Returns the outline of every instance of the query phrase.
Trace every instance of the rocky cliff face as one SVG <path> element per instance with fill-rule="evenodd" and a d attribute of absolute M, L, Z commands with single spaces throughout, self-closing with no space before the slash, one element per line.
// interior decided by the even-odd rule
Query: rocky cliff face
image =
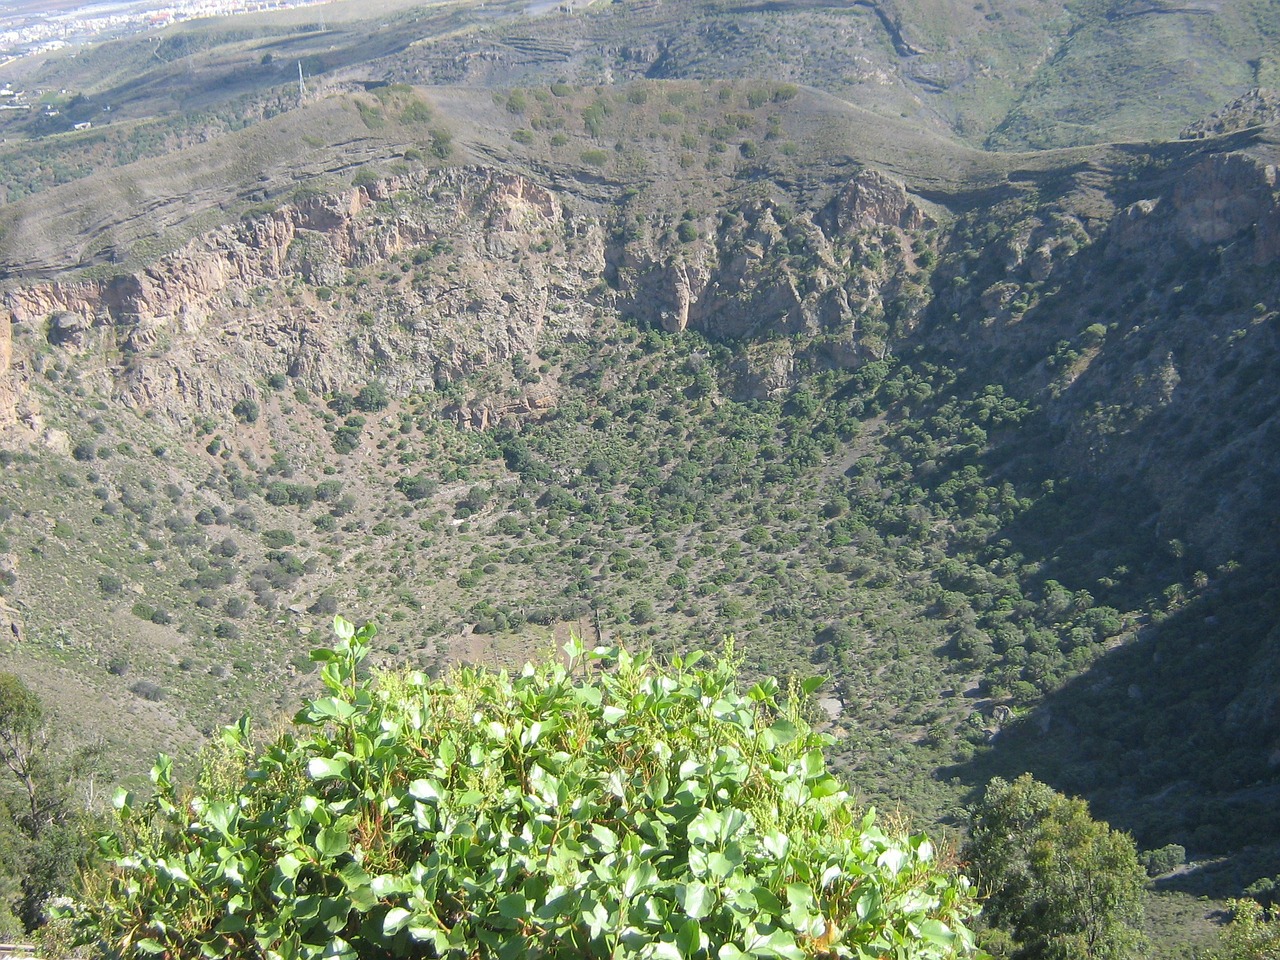
<path fill-rule="evenodd" d="M 1172 166 L 1164 177 L 1113 188 L 1112 197 L 1129 196 L 1106 218 L 1091 217 L 1071 195 L 1032 211 L 1017 210 L 990 242 L 972 246 L 986 228 L 973 228 L 936 282 L 924 337 L 948 343 L 976 371 L 996 365 L 991 374 L 1036 399 L 1058 437 L 1052 455 L 1058 476 L 1077 473 L 1109 483 L 1131 484 L 1156 506 L 1152 519 L 1165 539 L 1195 541 L 1207 550 L 1205 562 L 1221 563 L 1249 548 L 1259 520 L 1243 507 L 1267 499 L 1280 471 L 1275 439 L 1280 288 L 1280 206 L 1274 148 L 1203 155 Z"/>
<path fill-rule="evenodd" d="M 270 215 L 214 230 L 140 272 L 90 279 L 7 286 L 1 327 L 42 348 L 98 358 L 94 375 L 124 403 L 156 411 L 175 421 L 226 410 L 272 372 L 287 372 L 318 390 L 350 387 L 375 371 L 396 390 L 430 389 L 489 365 L 535 355 L 544 336 L 588 336 L 596 310 L 615 310 L 669 330 L 697 329 L 715 337 L 747 337 L 771 331 L 833 336 L 829 351 L 843 364 L 886 349 L 881 332 L 863 343 L 862 319 L 880 317 L 916 273 L 909 238 L 926 220 L 901 185 L 869 170 L 843 186 L 823 209 L 795 212 L 775 200 L 749 201 L 721 214 L 677 223 L 649 217 L 635 231 L 616 230 L 613 212 L 570 196 L 560 196 L 524 177 L 485 168 L 465 168 L 425 176 L 395 178 L 282 207 Z M 32 373 L 29 355 L 12 356 L 11 337 L 0 342 L 0 423 L 21 417 L 22 385 Z M 540 395 L 516 402 L 532 408 L 547 401 Z"/>
<path fill-rule="evenodd" d="M 1133 273 L 1110 292 L 1116 302 L 1104 317 L 1113 325 L 1096 359 L 1080 374 L 1062 418 L 1069 426 L 1067 450 L 1085 451 L 1105 475 L 1143 474 L 1161 508 L 1161 521 L 1171 534 L 1205 546 L 1210 560 L 1219 563 L 1252 549 L 1259 530 L 1255 506 L 1273 499 L 1280 470 L 1277 393 L 1280 389 L 1280 315 L 1275 311 L 1280 293 L 1280 198 L 1276 193 L 1276 166 L 1240 156 L 1212 157 L 1190 169 L 1168 195 L 1126 209 L 1101 247 L 1106 258 L 1131 264 Z"/>
<path fill-rule="evenodd" d="M 912 241 L 930 246 L 921 232 L 933 225 L 901 184 L 871 169 L 838 186 L 825 205 L 798 212 L 782 201 L 752 199 L 712 217 L 639 223 L 611 254 L 611 269 L 619 307 L 626 314 L 669 331 L 697 330 L 717 339 L 733 340 L 799 337 L 804 344 L 820 338 L 821 350 L 808 349 L 811 364 L 851 367 L 889 352 L 890 317 L 899 332 L 911 328 L 924 305 L 927 273 L 916 260 Z M 773 396 L 794 385 L 798 358 L 790 346 L 759 354 L 747 351 L 736 368 L 737 390 L 747 396 Z"/>
<path fill-rule="evenodd" d="M 981 368 L 995 351 L 1026 357 L 1022 381 L 1066 432 L 1063 461 L 1109 475 L 1149 469 L 1159 498 L 1180 516 L 1189 510 L 1185 468 L 1162 470 L 1170 444 L 1187 446 L 1187 429 L 1210 430 L 1205 411 L 1270 385 L 1275 265 L 1280 258 L 1280 210 L 1275 163 L 1260 150 L 1201 155 L 1146 199 L 1120 204 L 1098 202 L 1096 182 L 1031 211 L 1013 202 L 1014 220 L 994 208 L 944 226 L 934 223 L 901 184 L 871 169 L 830 187 L 807 209 L 792 209 L 780 193 L 727 201 L 715 213 L 609 208 L 496 169 L 475 167 L 388 179 L 283 207 L 270 215 L 214 230 L 139 273 L 7 287 L 0 329 L 0 422 L 34 421 L 23 390 L 42 350 L 82 358 L 86 374 L 125 403 L 182 422 L 203 414 L 223 415 L 274 373 L 288 372 L 316 391 L 353 387 L 375 375 L 397 392 L 435 389 L 485 368 L 502 369 L 488 396 L 469 396 L 453 410 L 459 424 L 478 428 L 555 403 L 554 381 L 527 390 L 511 374 L 516 359 L 537 365 L 540 348 L 563 337 L 589 337 L 602 311 L 673 331 L 694 329 L 717 339 L 775 341 L 769 349 L 742 350 L 727 382 L 742 396 L 776 396 L 793 386 L 800 370 L 883 358 L 919 329 L 920 342 L 954 344 L 958 362 Z M 1202 509 L 1196 533 L 1229 554 L 1241 537 Z M 1252 434 L 1230 444 L 1269 442 Z"/>
<path fill-rule="evenodd" d="M 1260 267 L 1280 260 L 1280 199 L 1277 195 L 1277 166 L 1243 154 L 1211 155 L 1191 167 L 1178 179 L 1169 195 L 1144 200 L 1127 207 L 1117 218 L 1108 238 L 1117 253 L 1154 252 L 1177 244 L 1196 249 L 1219 243 L 1242 241 L 1249 246 L 1250 260 Z"/>
<path fill-rule="evenodd" d="M 376 365 L 380 376 L 402 390 L 428 386 L 517 353 L 531 354 L 547 326 L 585 331 L 590 321 L 588 292 L 603 270 L 604 235 L 597 217 L 567 212 L 551 193 L 523 178 L 482 169 L 461 169 L 421 179 L 393 179 L 283 207 L 271 215 L 213 231 L 141 272 L 98 279 L 9 286 L 5 291 L 0 350 L 0 419 L 10 422 L 18 415 L 23 383 L 32 371 L 29 356 L 12 357 L 10 330 L 18 330 L 31 343 L 109 361 L 98 370 L 123 402 L 156 410 L 175 420 L 227 408 L 269 373 L 289 371 L 321 391 L 363 380 Z"/>

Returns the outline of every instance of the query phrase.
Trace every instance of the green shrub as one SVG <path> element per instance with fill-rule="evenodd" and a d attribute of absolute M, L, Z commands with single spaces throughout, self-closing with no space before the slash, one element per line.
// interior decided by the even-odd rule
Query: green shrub
<path fill-rule="evenodd" d="M 146 700 L 154 702 L 158 702 L 164 699 L 165 695 L 164 689 L 156 683 L 149 681 L 139 681 L 130 686 L 130 691 L 139 697 Z"/>
<path fill-rule="evenodd" d="M 361 434 L 361 427 L 348 424 L 338 428 L 334 432 L 332 441 L 335 452 L 342 454 L 347 454 L 355 450 L 359 445 Z"/>
<path fill-rule="evenodd" d="M 239 420 L 246 423 L 253 423 L 257 421 L 260 415 L 260 408 L 257 402 L 250 398 L 242 398 L 233 406 L 232 411 L 233 415 Z"/>
<path fill-rule="evenodd" d="M 1186 862 L 1186 849 L 1180 844 L 1169 844 L 1156 850 L 1144 851 L 1140 856 L 1140 861 L 1146 870 L 1149 877 L 1157 877 L 1169 873 Z"/>
<path fill-rule="evenodd" d="M 441 160 L 446 160 L 451 156 L 453 135 L 449 130 L 442 128 L 437 128 L 430 131 L 432 155 Z"/>
<path fill-rule="evenodd" d="M 152 772 L 154 795 L 142 805 L 124 791 L 117 794 L 118 826 L 99 840 L 107 871 L 72 910 L 80 939 L 114 956 L 227 957 L 636 957 L 743 960 L 750 956 L 803 960 L 810 955 L 936 958 L 973 955 L 972 937 L 963 924 L 975 911 L 964 880 L 941 868 L 926 837 L 889 837 L 857 810 L 824 765 L 822 737 L 804 723 L 799 698 L 780 705 L 772 680 L 739 693 L 730 657 L 699 670 L 699 655 L 674 659 L 668 670 L 622 652 L 568 644 L 569 662 L 529 666 L 517 677 L 464 668 L 442 682 L 412 671 L 364 681 L 358 672 L 374 630 L 335 619 L 341 642 L 315 654 L 328 695 L 306 703 L 288 730 L 257 754 L 250 748 L 248 719 L 226 730 L 215 748 L 219 775 L 197 794 L 177 790 L 169 758 L 161 757 Z"/>
<path fill-rule="evenodd" d="M 1280 952 L 1280 918 L 1274 910 L 1269 912 L 1254 900 L 1234 899 L 1227 904 L 1232 916 L 1231 921 L 1222 932 L 1219 949 L 1209 954 L 1210 960 L 1273 960 Z"/>
<path fill-rule="evenodd" d="M 420 123 L 428 123 L 431 119 L 431 112 L 429 106 L 420 99 L 412 98 L 404 107 L 400 116 L 400 122 L 405 124 Z"/>
<path fill-rule="evenodd" d="M 354 400 L 354 405 L 363 412 L 377 412 L 386 408 L 390 402 L 390 398 L 386 386 L 376 380 L 361 388 Z"/>
<path fill-rule="evenodd" d="M 1140 931 L 1145 874 L 1139 864 L 1132 840 L 1106 823 L 1093 820 L 1084 801 L 1063 796 L 1025 773 L 1012 783 L 994 777 L 972 815 L 969 841 L 963 853 L 986 895 L 983 918 L 1014 942 L 1018 956 L 1086 960 L 1145 957 L 1146 940 Z"/>
<path fill-rule="evenodd" d="M 263 532 L 262 537 L 264 545 L 269 549 L 276 550 L 292 545 L 297 542 L 295 535 L 290 531 L 282 529 L 270 529 Z"/>
<path fill-rule="evenodd" d="M 434 496 L 438 489 L 438 485 L 436 481 L 422 473 L 412 477 L 402 477 L 395 483 L 395 488 L 411 501 L 426 499 Z"/>

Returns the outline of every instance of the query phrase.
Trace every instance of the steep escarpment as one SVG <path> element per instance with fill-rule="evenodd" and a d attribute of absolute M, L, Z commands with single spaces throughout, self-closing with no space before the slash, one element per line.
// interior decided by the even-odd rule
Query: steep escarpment
<path fill-rule="evenodd" d="M 280 207 L 278 211 L 206 234 L 140 272 L 93 279 L 10 286 L 5 295 L 7 325 L 60 350 L 99 358 L 106 364 L 98 370 L 125 403 L 162 412 L 175 421 L 226 409 L 270 373 L 286 371 L 321 391 L 347 386 L 364 376 L 359 366 L 377 365 L 383 378 L 399 391 L 429 387 L 501 358 L 533 351 L 545 327 L 582 330 L 588 322 L 587 293 L 603 269 L 603 236 L 597 218 L 565 210 L 557 197 L 520 176 L 482 169 L 457 169 L 419 178 L 394 178 Z M 30 370 L 21 361 L 9 371 L 10 391 L 14 392 Z M 391 273 L 386 268 L 409 250 L 417 251 Z M 374 283 L 369 271 L 383 270 Z"/>
<path fill-rule="evenodd" d="M 700 218 L 689 211 L 677 223 L 634 216 L 624 221 L 617 259 L 612 264 L 623 310 L 670 331 L 696 330 L 716 338 L 739 339 L 773 334 L 834 335 L 833 346 L 852 357 L 865 343 L 858 322 L 865 314 L 883 318 L 885 303 L 920 278 L 920 268 L 912 261 L 911 242 L 931 224 L 900 183 L 867 169 L 838 187 L 829 201 L 815 209 L 798 212 L 785 200 L 751 200 Z"/>
<path fill-rule="evenodd" d="M 570 336 L 587 338 L 599 310 L 670 331 L 690 330 L 729 341 L 782 337 L 796 342 L 808 365 L 847 367 L 884 358 L 913 340 L 951 344 L 963 362 L 977 364 L 974 346 L 1016 359 L 1013 372 L 1064 432 L 1064 459 L 1107 475 L 1149 462 L 1166 444 L 1150 416 L 1184 418 L 1168 410 L 1185 396 L 1189 412 L 1209 409 L 1206 392 L 1267 390 L 1266 377 L 1233 389 L 1220 373 L 1228 350 L 1241 357 L 1269 331 L 1270 267 L 1280 255 L 1280 210 L 1275 199 L 1275 168 L 1264 142 L 1248 152 L 1211 152 L 1171 163 L 1152 196 L 1132 199 L 1131 170 L 1099 171 L 1061 180 L 1058 197 L 1030 210 L 1020 194 L 953 219 L 873 168 L 827 185 L 798 207 L 778 188 L 676 211 L 649 208 L 641 195 L 613 208 L 493 167 L 468 167 L 371 179 L 342 193 L 311 197 L 209 232 L 139 272 L 7 286 L 4 307 L 20 342 L 93 358 L 97 380 L 134 407 L 157 410 L 176 421 L 225 410 L 271 373 L 286 372 L 319 391 L 350 388 L 373 370 L 398 393 L 436 388 L 516 356 L 535 361 L 540 345 Z M 6 344 L 3 417 L 18 418 L 32 356 Z M 779 389 L 778 365 L 795 365 L 772 354 L 764 369 L 740 384 L 746 394 Z M 1207 518 L 1202 534 L 1213 540 L 1222 524 Z"/>
<path fill-rule="evenodd" d="M 4 294 L 8 325 L 32 343 L 91 359 L 100 383 L 132 407 L 154 410 L 177 422 L 226 410 L 273 372 L 286 372 L 319 392 L 351 387 L 371 368 L 398 392 L 432 389 L 514 356 L 534 359 L 541 343 L 589 335 L 594 311 L 620 312 L 643 324 L 731 339 L 782 334 L 826 337 L 824 350 L 839 363 L 854 364 L 863 353 L 882 357 L 888 349 L 887 309 L 915 311 L 923 304 L 922 269 L 914 260 L 912 241 L 932 224 L 899 183 L 869 169 L 828 191 L 830 199 L 816 209 L 796 211 L 783 196 L 738 201 L 726 210 L 663 216 L 633 204 L 619 212 L 537 184 L 526 176 L 475 167 L 375 180 L 340 194 L 317 196 L 206 234 L 140 271 L 99 278 L 10 285 Z M 20 415 L 17 396 L 31 366 L 21 359 L 8 373 L 10 401 L 1 414 L 11 421 Z"/>
<path fill-rule="evenodd" d="M 1129 482 L 1157 507 L 1147 519 L 1166 540 L 1185 540 L 1206 550 L 1200 563 L 1219 564 L 1255 545 L 1258 517 L 1250 506 L 1268 500 L 1279 469 L 1274 452 L 1276 350 L 1280 208 L 1277 201 L 1275 147 L 1264 142 L 1244 151 L 1217 153 L 1174 163 L 1144 184 L 1117 184 L 1115 214 L 1101 220 L 1085 192 L 1029 210 L 1013 202 L 992 214 L 1007 225 L 993 244 L 976 245 L 977 218 L 957 229 L 936 279 L 925 337 L 946 343 L 976 370 L 994 361 L 1039 403 L 1054 438 L 1051 457 L 1056 470 L 1110 483 Z"/>

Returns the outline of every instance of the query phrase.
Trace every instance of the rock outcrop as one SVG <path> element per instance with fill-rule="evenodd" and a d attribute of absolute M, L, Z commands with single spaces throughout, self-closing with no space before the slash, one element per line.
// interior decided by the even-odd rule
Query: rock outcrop
<path fill-rule="evenodd" d="M 1278 173 L 1276 164 L 1262 162 L 1246 154 L 1220 154 L 1208 156 L 1181 175 L 1168 196 L 1135 201 L 1116 218 L 1110 237 L 1118 252 L 1150 251 L 1176 244 L 1197 248 L 1239 239 L 1251 246 L 1251 261 L 1260 266 L 1280 260 L 1280 198 L 1277 194 Z"/>
<path fill-rule="evenodd" d="M 395 390 L 429 389 L 489 365 L 535 355 L 544 334 L 587 333 L 595 310 L 614 308 L 669 331 L 695 329 L 715 337 L 755 336 L 769 331 L 834 335 L 828 357 L 855 364 L 865 352 L 861 340 L 866 318 L 881 316 L 915 273 L 908 236 L 927 222 L 902 185 L 870 169 L 834 189 L 829 204 L 816 211 L 792 211 L 780 200 L 754 200 L 695 222 L 646 221 L 633 236 L 611 233 L 612 212 L 516 175 L 482 167 L 382 179 L 338 194 L 310 197 L 259 217 L 216 229 L 140 271 L 108 277 L 9 285 L 4 291 L 0 327 L 20 329 L 68 354 L 114 358 L 110 387 L 122 402 L 178 420 L 225 411 L 273 372 L 286 372 L 320 391 L 350 387 L 372 367 Z M 25 374 L 11 367 L 8 336 L 0 344 L 0 422 L 14 421 Z M 492 419 L 479 411 L 459 421 L 484 426 Z M 604 290 L 607 273 L 616 292 Z"/>
<path fill-rule="evenodd" d="M 872 346 L 863 342 L 863 320 L 883 317 L 887 304 L 901 305 L 903 291 L 923 278 L 910 253 L 910 237 L 928 224 L 927 218 L 902 185 L 878 172 L 867 169 L 839 188 L 826 206 L 814 211 L 795 211 L 779 200 L 754 200 L 722 213 L 717 220 L 683 221 L 677 225 L 645 223 L 618 253 L 614 264 L 622 309 L 643 321 L 673 332 L 693 328 L 714 337 L 734 339 L 776 334 L 831 335 L 844 345 L 842 365 L 855 364 Z M 904 307 L 910 315 L 920 304 Z"/>
<path fill-rule="evenodd" d="M 287 371 L 321 390 L 351 386 L 375 363 L 383 380 L 403 389 L 424 388 L 518 354 L 532 355 L 547 327 L 585 328 L 589 321 L 588 292 L 602 273 L 604 232 L 595 216 L 567 213 L 553 193 L 521 176 L 468 167 L 419 178 L 399 177 L 285 206 L 268 215 L 214 230 L 139 272 L 98 279 L 8 285 L 0 314 L 0 422 L 14 422 L 25 375 L 12 367 L 12 330 L 16 328 L 65 352 L 116 357 L 112 388 L 123 402 L 182 420 L 201 413 L 225 412 L 269 373 Z M 375 284 L 367 271 L 385 267 Z"/>

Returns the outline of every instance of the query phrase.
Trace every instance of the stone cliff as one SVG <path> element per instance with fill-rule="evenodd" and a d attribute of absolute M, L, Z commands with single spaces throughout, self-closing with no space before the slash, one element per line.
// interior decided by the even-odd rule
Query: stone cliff
<path fill-rule="evenodd" d="M 82 358 L 85 374 L 122 402 L 178 421 L 226 412 L 274 373 L 289 373 L 313 390 L 349 389 L 375 375 L 397 393 L 435 389 L 498 363 L 509 373 L 457 407 L 458 422 L 483 428 L 501 414 L 540 410 L 555 400 L 553 379 L 531 393 L 510 377 L 511 362 L 538 363 L 539 349 L 563 337 L 589 337 L 602 312 L 672 331 L 696 330 L 716 339 L 782 340 L 782 346 L 741 356 L 730 386 L 745 396 L 776 395 L 792 386 L 801 367 L 850 366 L 886 356 L 913 338 L 963 335 L 957 350 L 1020 348 L 1042 359 L 1058 340 L 1071 345 L 1095 319 L 1116 332 L 1075 350 L 1066 368 L 1032 367 L 1030 386 L 1047 391 L 1053 416 L 1071 425 L 1073 455 L 1103 471 L 1120 450 L 1134 457 L 1133 443 L 1082 409 L 1162 410 L 1206 377 L 1186 373 L 1199 362 L 1168 345 L 1190 335 L 1187 284 L 1161 286 L 1197 256 L 1270 275 L 1280 254 L 1280 218 L 1276 166 L 1265 144 L 1250 151 L 1204 152 L 1186 162 L 1148 197 L 1117 204 L 1125 183 L 1088 170 L 1057 200 L 1029 212 L 1015 196 L 1015 220 L 1003 222 L 998 207 L 939 224 L 902 184 L 871 168 L 827 186 L 800 210 L 780 190 L 754 190 L 711 211 L 649 209 L 633 198 L 614 208 L 495 168 L 475 166 L 381 179 L 331 195 L 314 196 L 208 233 L 138 272 L 5 286 L 0 317 L 0 423 L 36 422 L 24 395 L 41 353 L 51 350 Z M 1211 339 L 1226 341 L 1245 321 L 1221 303 L 1224 291 L 1205 291 L 1202 314 L 1214 316 Z M 1128 260 L 1142 264 L 1123 305 L 1112 302 L 1107 277 Z M 976 251 L 960 238 L 976 228 L 989 239 Z M 1124 397 L 1115 396 L 1114 381 L 1130 384 Z"/>
<path fill-rule="evenodd" d="M 0 319 L 0 421 L 13 422 L 24 382 L 31 374 L 31 353 L 46 341 L 56 349 L 106 361 L 95 369 L 124 403 L 157 410 L 178 421 L 203 412 L 224 411 L 269 373 L 288 371 L 323 391 L 367 378 L 370 364 L 396 388 L 411 389 L 454 377 L 515 353 L 532 353 L 546 325 L 584 330 L 590 321 L 587 292 L 603 269 L 603 234 L 595 217 L 568 217 L 553 194 L 521 177 L 480 169 L 458 169 L 419 179 L 395 178 L 282 207 L 270 215 L 216 229 L 138 273 L 6 287 Z M 35 347 L 14 354 L 11 330 Z"/>
<path fill-rule="evenodd" d="M 1030 209 L 1013 203 L 990 215 L 1004 226 L 995 231 L 975 216 L 950 240 L 949 259 L 936 280 L 922 335 L 934 345 L 945 344 L 977 371 L 998 363 L 991 377 L 1015 383 L 1039 405 L 1054 436 L 1051 454 L 1058 475 L 1077 473 L 1108 484 L 1140 480 L 1167 538 L 1199 542 L 1216 563 L 1239 554 L 1256 534 L 1255 520 L 1244 520 L 1241 505 L 1266 500 L 1280 466 L 1275 439 L 1280 322 L 1274 306 L 1280 299 L 1280 195 L 1277 191 L 1276 149 L 1265 141 L 1247 150 L 1193 155 L 1144 181 L 1115 181 L 1111 216 L 1096 217 L 1099 205 L 1082 192 Z M 974 237 L 991 238 L 978 248 Z"/>
<path fill-rule="evenodd" d="M 863 344 L 861 320 L 880 317 L 916 273 L 909 236 L 927 222 L 901 185 L 869 170 L 839 187 L 819 210 L 795 212 L 781 199 L 751 200 L 695 223 L 639 216 L 631 233 L 613 211 L 569 195 L 560 196 L 522 176 L 475 167 L 387 179 L 283 206 L 271 214 L 215 229 L 137 273 L 6 286 L 0 320 L 0 423 L 22 417 L 23 385 L 31 375 L 33 355 L 47 346 L 92 360 L 93 375 L 124 403 L 182 421 L 201 414 L 223 413 L 273 372 L 288 372 L 318 391 L 349 387 L 375 372 L 395 390 L 430 389 L 519 354 L 532 360 L 544 336 L 588 336 L 597 311 L 616 311 L 669 330 L 696 329 L 716 337 L 745 337 L 769 333 L 832 334 L 831 353 L 847 364 L 887 348 L 882 334 Z M 13 353 L 11 330 L 30 347 Z M 544 397 L 526 397 L 525 406 L 546 403 Z"/>

